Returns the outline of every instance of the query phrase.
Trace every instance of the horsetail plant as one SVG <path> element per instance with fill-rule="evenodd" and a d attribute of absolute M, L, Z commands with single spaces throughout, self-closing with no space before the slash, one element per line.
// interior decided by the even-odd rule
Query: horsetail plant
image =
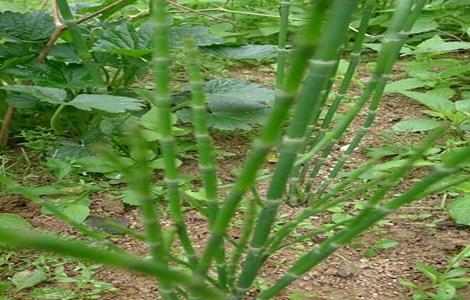
<path fill-rule="evenodd" d="M 470 147 L 464 147 L 449 154 L 444 163 L 400 195 L 389 195 L 423 155 L 447 131 L 445 126 L 435 130 L 416 149 L 401 166 L 388 173 L 364 182 L 361 177 L 384 157 L 376 156 L 340 179 L 337 175 L 372 123 L 388 76 L 410 29 L 424 4 L 424 0 L 398 0 L 390 24 L 383 40 L 372 77 L 357 100 L 341 119 L 335 122 L 334 117 L 347 93 L 359 61 L 359 57 L 375 0 L 367 1 L 363 9 L 363 18 L 356 34 L 348 68 L 337 92 L 333 84 L 352 16 L 359 6 L 359 0 L 315 0 L 305 25 L 296 38 L 289 68 L 285 68 L 285 52 L 289 1 L 281 0 L 281 27 L 279 38 L 277 93 L 269 115 L 234 183 L 228 186 L 228 192 L 218 181 L 214 142 L 209 135 L 201 60 L 195 42 L 189 38 L 185 42 L 186 69 L 191 87 L 191 110 L 204 202 L 194 210 L 206 219 L 210 237 L 199 253 L 190 237 L 192 228 L 188 227 L 185 211 L 192 209 L 183 202 L 176 152 L 176 140 L 172 128 L 172 102 L 170 86 L 171 50 L 169 40 L 170 19 L 166 11 L 168 2 L 164 0 L 152 0 L 151 9 L 155 32 L 153 42 L 153 61 L 155 88 L 151 105 L 157 112 L 158 149 L 152 149 L 138 125 L 132 126 L 127 135 L 133 159 L 132 167 L 122 163 L 119 155 L 104 147 L 96 148 L 103 158 L 119 170 L 139 201 L 144 226 L 143 233 L 129 228 L 126 233 L 149 246 L 150 259 L 139 258 L 125 252 L 84 224 L 75 224 L 53 206 L 50 211 L 96 242 L 93 247 L 82 241 L 74 241 L 35 231 L 14 231 L 0 227 L 0 242 L 20 248 L 44 250 L 121 268 L 151 276 L 157 280 L 159 293 L 163 299 L 246 299 L 262 267 L 268 265 L 272 256 L 287 247 L 328 233 L 327 238 L 304 252 L 297 261 L 270 286 L 254 297 L 261 300 L 274 298 L 293 282 L 357 236 L 400 207 L 442 189 L 439 181 L 462 168 L 470 159 Z M 333 147 L 367 103 L 370 109 L 364 125 L 328 177 L 315 186 L 319 168 L 332 153 Z M 366 198 L 366 206 L 350 218 L 331 226 L 318 225 L 315 229 L 297 236 L 293 234 L 307 218 L 324 213 L 334 205 L 352 202 L 359 198 Z M 304 193 L 311 201 L 294 217 L 286 219 L 277 230 L 273 230 L 281 205 L 292 195 L 285 191 L 292 182 L 303 193 L 307 186 L 317 193 Z M 163 199 L 156 199 L 152 192 L 153 176 L 148 153 L 153 150 L 161 151 L 164 165 L 163 182 L 166 187 Z M 271 176 L 262 177 L 269 182 L 267 192 L 259 192 L 257 172 L 262 168 L 267 154 L 277 145 L 279 157 Z M 59 1 L 65 20 L 71 16 L 66 1 Z M 331 106 L 326 110 L 327 96 L 336 93 Z M 173 227 L 164 226 L 163 218 L 168 213 Z M 462 178 L 446 182 L 445 187 L 461 183 Z M 233 237 L 231 229 L 239 226 L 238 240 Z M 0 184 L 16 186 L 0 177 Z M 320 123 L 320 115 L 325 109 L 327 114 Z M 311 130 L 318 122 L 320 131 Z M 40 203 L 40 198 L 25 194 Z M 313 171 L 309 169 L 313 158 Z M 164 209 L 168 200 L 169 210 Z"/>

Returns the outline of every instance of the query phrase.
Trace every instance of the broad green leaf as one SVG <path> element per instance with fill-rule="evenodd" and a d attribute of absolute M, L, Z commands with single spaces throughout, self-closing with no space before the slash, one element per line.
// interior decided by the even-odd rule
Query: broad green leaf
<path fill-rule="evenodd" d="M 0 12 L 0 37 L 6 37 L 18 39 L 24 41 L 35 41 L 47 39 L 53 32 L 55 28 L 54 22 L 50 14 L 42 12 L 32 12 L 23 14 L 6 11 L 8 12 Z"/>
<path fill-rule="evenodd" d="M 70 204 L 64 209 L 63 213 L 72 220 L 77 223 L 82 223 L 88 216 L 90 212 L 90 210 L 87 205 L 75 204 Z"/>
<path fill-rule="evenodd" d="M 137 111 L 143 109 L 143 104 L 140 100 L 133 98 L 120 96 L 106 95 L 86 94 L 82 94 L 66 104 L 75 107 L 79 109 L 89 111 L 94 109 L 111 113 L 122 113 L 128 111 Z"/>
<path fill-rule="evenodd" d="M 277 52 L 277 46 L 273 45 L 253 45 L 249 45 L 237 46 L 228 46 L 208 47 L 204 49 L 206 52 L 226 58 L 243 60 L 246 59 L 258 59 L 269 58 L 275 56 Z"/>
<path fill-rule="evenodd" d="M 47 274 L 43 271 L 39 269 L 37 269 L 30 271 L 28 270 L 19 272 L 14 274 L 11 280 L 12 282 L 15 286 L 17 290 L 20 290 L 34 286 L 44 281 L 48 278 Z"/>
<path fill-rule="evenodd" d="M 251 129 L 251 124 L 260 124 L 270 109 L 270 104 L 274 98 L 274 91 L 260 86 L 243 81 L 234 79 L 215 79 L 208 82 L 205 87 L 209 117 L 208 122 L 209 126 L 219 129 L 228 130 L 240 129 L 247 130 Z M 189 109 L 183 109 L 177 112 L 177 116 L 184 122 L 189 122 L 191 119 L 191 114 Z"/>
<path fill-rule="evenodd" d="M 38 100 L 55 104 L 63 104 L 65 99 L 67 95 L 66 91 L 62 89 L 46 87 L 35 86 L 15 85 L 10 86 L 6 86 L 1 88 L 13 92 L 27 94 L 36 97 Z"/>
<path fill-rule="evenodd" d="M 15 107 L 15 108 L 22 109 L 27 109 L 34 108 L 38 103 L 38 101 L 36 97 L 27 94 L 23 94 L 9 93 L 5 99 L 8 104 Z"/>
<path fill-rule="evenodd" d="M 445 281 L 444 281 L 439 284 L 437 295 L 439 300 L 451 300 L 455 299 L 456 293 L 456 288 L 452 285 L 449 283 Z"/>
<path fill-rule="evenodd" d="M 59 146 L 55 149 L 54 150 L 54 157 L 61 159 L 71 158 L 75 158 L 84 157 L 92 155 L 93 154 L 89 151 L 84 143 L 77 143 L 72 141 L 66 140 L 62 140 Z"/>
<path fill-rule="evenodd" d="M 430 108 L 435 111 L 439 112 L 443 114 L 447 114 L 452 113 L 455 109 L 453 102 L 443 97 L 434 94 L 429 92 L 425 93 L 414 92 L 410 91 L 403 91 L 402 94 L 417 101 L 422 104 Z"/>
<path fill-rule="evenodd" d="M 151 39 L 147 40 L 142 38 L 132 25 L 126 22 L 110 28 L 106 28 L 92 49 L 95 51 L 105 51 L 109 53 L 116 54 L 140 57 L 151 53 Z"/>
<path fill-rule="evenodd" d="M 379 241 L 374 244 L 374 248 L 381 249 L 387 249 L 395 247 L 400 244 L 399 243 L 399 242 L 392 240 L 381 240 L 383 241 Z"/>
<path fill-rule="evenodd" d="M 416 265 L 418 269 L 419 270 L 425 275 L 433 281 L 431 282 L 437 282 L 439 278 L 441 275 L 441 273 L 439 272 L 433 267 L 424 263 L 420 262 L 419 261 Z"/>
<path fill-rule="evenodd" d="M 470 115 L 470 99 L 465 99 L 467 100 L 460 100 L 455 102 L 455 106 L 456 110 L 457 110 L 465 114 Z"/>
<path fill-rule="evenodd" d="M 210 28 L 205 26 L 182 25 L 180 26 L 172 27 L 170 30 L 170 40 L 173 46 L 178 47 L 184 46 L 183 45 L 184 38 L 188 36 L 192 38 L 199 47 L 223 44 L 224 40 L 214 35 L 210 32 Z"/>
<path fill-rule="evenodd" d="M 6 228 L 14 230 L 20 230 L 29 229 L 33 227 L 30 223 L 20 216 L 16 214 L 10 213 L 0 213 L 0 228 Z"/>
<path fill-rule="evenodd" d="M 413 52 L 414 54 L 429 53 L 449 52 L 452 51 L 470 49 L 470 42 L 447 42 L 443 40 L 440 36 L 437 35 L 433 37 L 422 42 L 417 46 Z"/>
<path fill-rule="evenodd" d="M 439 25 L 436 21 L 435 23 L 433 16 L 427 16 L 423 14 L 416 20 L 416 21 L 412 28 L 409 32 L 410 34 L 414 34 L 418 33 L 427 32 L 436 29 Z"/>
<path fill-rule="evenodd" d="M 409 119 L 407 120 L 401 121 L 397 123 L 392 126 L 392 130 L 396 131 L 397 132 L 417 132 L 428 131 L 436 128 L 440 126 L 442 124 L 438 121 L 437 121 L 429 119 Z"/>
<path fill-rule="evenodd" d="M 404 91 L 412 90 L 420 87 L 424 87 L 426 84 L 422 81 L 416 78 L 406 78 L 408 79 L 404 79 L 392 82 L 387 84 L 384 93 L 388 94 L 392 93 L 396 93 Z"/>
<path fill-rule="evenodd" d="M 133 190 L 129 189 L 123 192 L 120 198 L 125 203 L 129 205 L 138 206 L 142 205 L 138 198 L 138 194 Z M 156 199 L 161 192 L 162 192 L 162 187 L 156 186 L 152 188 L 152 193 Z"/>
<path fill-rule="evenodd" d="M 76 50 L 73 44 L 61 43 L 59 44 L 55 44 L 52 48 L 48 55 L 48 59 L 50 59 L 68 63 L 81 63 L 82 61 L 81 57 L 80 56 Z"/>
<path fill-rule="evenodd" d="M 82 167 L 84 171 L 88 172 L 99 173 L 106 173 L 113 172 L 117 171 L 116 167 L 110 164 L 110 163 L 98 156 L 90 156 L 88 157 L 81 157 L 76 160 L 76 164 Z M 131 166 L 135 163 L 132 159 L 123 157 L 119 159 L 121 163 L 126 166 Z"/>
<path fill-rule="evenodd" d="M 449 213 L 452 218 L 459 224 L 470 226 L 470 195 L 469 195 L 462 197 L 455 200 L 449 205 L 448 210 Z"/>

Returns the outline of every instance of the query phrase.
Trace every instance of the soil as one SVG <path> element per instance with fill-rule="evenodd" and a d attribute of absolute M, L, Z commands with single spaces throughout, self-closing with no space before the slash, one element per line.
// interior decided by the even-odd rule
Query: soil
<path fill-rule="evenodd" d="M 470 228 L 454 226 L 452 222 L 447 222 L 448 226 L 431 226 L 435 220 L 447 220 L 448 216 L 441 209 L 429 210 L 428 208 L 437 207 L 442 200 L 438 196 L 431 196 L 389 217 L 387 222 L 364 233 L 353 245 L 345 246 L 317 267 L 298 280 L 275 299 L 350 300 L 368 299 L 375 300 L 392 300 L 409 299 L 408 289 L 400 284 L 400 278 L 424 283 L 427 279 L 415 268 L 416 262 L 424 262 L 437 267 L 444 267 L 448 259 L 468 244 L 470 240 Z M 378 112 L 376 121 L 360 145 L 360 149 L 351 159 L 348 166 L 355 167 L 366 160 L 365 150 L 391 142 L 382 136 L 394 124 L 403 118 L 420 117 L 422 107 L 400 95 L 389 95 L 384 97 Z M 149 299 L 156 299 L 157 284 L 151 279 L 124 271 L 101 267 L 95 274 L 96 279 L 112 283 L 120 291 L 103 295 L 102 299 L 130 300 Z M 36 227 L 64 234 L 80 236 L 74 229 L 52 217 L 42 214 L 39 208 L 19 196 L 0 197 L 0 211 L 16 213 L 27 219 Z M 218 161 L 220 177 L 224 183 L 231 183 L 234 178 L 233 170 L 239 167 L 249 146 L 252 135 L 245 133 L 215 133 L 214 138 L 218 148 L 235 154 Z M 142 221 L 138 209 L 124 205 L 103 191 L 92 196 L 92 214 L 124 220 L 132 228 L 142 230 Z M 257 282 L 257 287 L 261 288 L 273 282 L 292 265 L 303 249 L 313 246 L 318 240 L 311 240 L 304 243 L 283 249 L 271 258 L 261 272 L 262 281 Z M 203 248 L 209 234 L 207 223 L 194 211 L 189 209 L 186 213 L 188 227 L 198 252 Z M 125 250 L 138 255 L 148 255 L 148 246 L 129 237 L 118 236 L 110 239 Z M 360 126 L 366 114 L 362 113 L 359 119 L 355 121 L 345 139 L 335 146 L 331 160 L 324 165 L 326 171 Z M 267 85 L 272 75 L 242 68 L 233 71 L 234 77 L 250 76 L 252 81 Z M 386 239 L 397 241 L 399 246 L 384 250 L 379 250 L 376 256 L 366 258 L 363 253 L 377 241 Z M 278 213 L 285 219 L 292 219 L 303 208 L 283 205 Z M 194 160 L 188 159 L 180 170 L 197 176 L 197 166 Z M 417 215 L 425 213 L 430 215 L 424 220 L 412 221 L 399 216 L 412 214 Z M 52 179 L 46 174 L 25 181 L 47 184 Z M 325 218 L 322 216 L 310 219 L 313 224 L 326 222 Z M 420 139 L 418 135 L 405 136 L 411 143 Z M 266 183 L 260 183 L 259 188 L 262 194 L 266 188 Z M 171 226 L 170 220 L 163 220 L 164 226 Z M 235 236 L 240 234 L 235 227 L 232 232 Z M 467 299 L 470 299 L 470 289 L 467 289 Z M 272 165 L 267 163 L 266 167 L 270 169 Z M 419 169 L 415 175 L 424 172 Z M 394 138 L 404 138 L 395 134 Z M 399 188 L 406 188 L 405 184 Z"/>

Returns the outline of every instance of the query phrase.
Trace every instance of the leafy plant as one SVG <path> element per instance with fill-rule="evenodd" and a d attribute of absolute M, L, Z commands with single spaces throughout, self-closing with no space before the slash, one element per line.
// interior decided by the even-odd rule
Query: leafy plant
<path fill-rule="evenodd" d="M 466 287 L 470 281 L 470 269 L 468 268 L 461 267 L 461 264 L 470 258 L 470 248 L 468 245 L 459 253 L 450 259 L 445 269 L 441 272 L 432 266 L 421 262 L 417 262 L 417 269 L 421 272 L 431 281 L 429 285 L 420 285 L 411 281 L 401 279 L 401 284 L 410 289 L 415 300 L 437 299 L 441 300 L 460 299 L 465 299 L 465 296 L 458 293 L 458 289 L 461 288 Z"/>

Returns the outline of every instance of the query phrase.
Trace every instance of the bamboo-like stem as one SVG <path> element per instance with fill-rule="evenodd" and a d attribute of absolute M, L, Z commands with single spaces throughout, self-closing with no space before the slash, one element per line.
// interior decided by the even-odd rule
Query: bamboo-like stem
<path fill-rule="evenodd" d="M 207 122 L 208 117 L 204 92 L 203 81 L 200 68 L 200 56 L 196 44 L 192 38 L 185 39 L 186 59 L 187 62 L 186 67 L 191 87 L 191 107 L 193 120 L 194 132 L 199 160 L 198 160 L 200 172 L 203 180 L 205 196 L 209 210 L 209 223 L 213 225 L 219 209 L 217 193 L 218 187 L 218 180 L 216 170 L 216 163 L 215 152 L 213 142 L 209 134 Z M 219 246 L 219 252 L 216 258 L 219 281 L 222 286 L 227 286 L 227 269 L 225 261 L 225 248 L 222 242 Z"/>
<path fill-rule="evenodd" d="M 63 255 L 91 261 L 92 262 L 127 269 L 138 273 L 155 277 L 164 281 L 170 281 L 183 286 L 196 295 L 200 296 L 204 299 L 223 299 L 223 295 L 218 291 L 203 284 L 192 276 L 182 272 L 173 270 L 157 262 L 136 257 L 128 253 L 104 250 L 99 248 L 90 246 L 86 243 L 81 241 L 70 241 L 65 239 L 52 236 L 52 234 L 42 234 L 36 231 L 23 231 L 0 228 L 0 239 L 2 242 L 20 249 L 35 249 L 43 251 L 48 251 Z"/>
<path fill-rule="evenodd" d="M 320 127 L 320 131 L 315 139 L 317 140 L 321 139 L 330 126 L 334 116 L 342 101 L 345 97 L 355 72 L 359 63 L 362 48 L 371 15 L 372 15 L 373 4 L 376 0 L 372 0 L 367 2 L 363 10 L 363 14 L 359 28 L 355 36 L 352 50 L 347 70 L 339 88 L 331 105 L 326 114 Z M 309 178 L 314 178 L 326 157 L 331 150 L 326 149 L 323 151 L 324 155 L 320 158 L 319 158 L 310 174 Z M 309 165 L 305 164 L 303 167 L 302 174 L 298 179 L 294 177 L 292 180 L 297 180 L 297 184 L 302 184 Z M 313 180 L 309 180 L 305 186 L 304 192 L 307 194 L 309 192 L 309 188 Z M 332 148 L 332 144 L 331 146 L 328 148 Z"/>
<path fill-rule="evenodd" d="M 307 59 L 312 55 L 320 32 L 321 33 L 323 17 L 325 13 L 327 5 L 327 0 L 315 1 L 315 8 L 312 12 L 308 23 L 299 38 L 299 48 L 295 53 L 292 61 L 292 65 L 287 76 L 282 89 L 278 90 L 273 106 L 272 111 L 263 128 L 260 136 L 255 142 L 250 152 L 239 176 L 232 187 L 226 200 L 220 211 L 215 224 L 213 232 L 208 244 L 205 249 L 198 269 L 200 274 L 205 274 L 209 268 L 217 250 L 217 245 L 219 245 L 242 197 L 253 184 L 257 173 L 270 149 L 274 146 L 280 135 L 284 122 L 288 116 L 288 112 L 294 101 L 297 90 L 302 81 L 304 73 L 307 68 Z"/>
<path fill-rule="evenodd" d="M 459 164 L 467 161 L 470 156 L 470 147 L 466 147 L 460 151 L 454 153 L 445 161 L 443 166 L 436 169 L 408 191 L 381 206 L 377 205 L 370 206 L 363 210 L 358 216 L 354 217 L 350 224 L 343 230 L 337 233 L 323 242 L 317 247 L 305 254 L 294 263 L 287 273 L 283 276 L 271 287 L 261 293 L 256 299 L 262 300 L 269 299 L 281 292 L 285 287 L 322 261 L 334 252 L 340 247 L 348 242 L 365 230 L 371 227 L 377 222 L 407 203 L 409 203 L 419 198 L 432 186 L 436 183 L 459 170 Z"/>
<path fill-rule="evenodd" d="M 192 264 L 196 264 L 197 258 L 185 224 L 184 216 L 182 211 L 179 187 L 180 182 L 177 169 L 175 146 L 175 139 L 172 132 L 172 124 L 171 101 L 169 78 L 169 67 L 171 62 L 169 40 L 169 23 L 166 12 L 168 3 L 164 0 L 154 0 L 153 18 L 155 29 L 155 33 L 153 43 L 153 60 L 155 80 L 155 87 L 153 100 L 153 104 L 157 109 L 159 124 L 159 141 L 164 161 L 164 167 L 165 183 L 167 187 L 167 193 L 170 204 L 170 212 L 172 220 L 175 224 L 180 241 L 188 259 Z"/>
<path fill-rule="evenodd" d="M 289 20 L 289 14 L 290 0 L 280 0 L 280 24 L 279 26 L 280 30 L 278 36 L 278 54 L 277 58 L 276 81 L 276 87 L 279 89 L 284 81 L 286 64 L 287 56 L 287 48 L 286 50 L 287 39 Z"/>
<path fill-rule="evenodd" d="M 245 250 L 248 243 L 253 230 L 257 211 L 257 201 L 261 201 L 258 194 L 254 196 L 258 199 L 248 200 L 248 207 L 244 218 L 244 222 L 242 232 L 240 236 L 238 244 L 232 255 L 230 262 L 229 269 L 229 282 L 232 282 L 232 289 L 235 282 L 235 278 L 237 271 L 238 264 Z"/>
<path fill-rule="evenodd" d="M 278 208 L 284 194 L 286 185 L 295 162 L 297 154 L 304 141 L 307 128 L 311 121 L 311 117 L 321 105 L 322 91 L 325 87 L 336 65 L 337 54 L 345 37 L 352 14 L 358 4 L 358 1 L 348 0 L 337 0 L 333 2 L 316 52 L 310 63 L 310 71 L 301 90 L 291 123 L 281 144 L 279 160 L 274 171 L 267 194 L 267 198 L 264 202 L 264 207 L 259 216 L 250 246 L 249 252 L 237 285 L 237 295 L 241 296 L 248 290 L 262 264 L 262 251 L 266 243 L 277 213 Z"/>
<path fill-rule="evenodd" d="M 385 82 L 382 82 L 383 86 L 378 86 L 376 91 L 373 96 L 368 108 L 368 114 L 362 126 L 353 139 L 346 150 L 341 154 L 329 175 L 327 180 L 321 184 L 318 190 L 320 194 L 324 191 L 330 181 L 338 175 L 343 165 L 352 154 L 368 131 L 375 120 L 376 112 L 382 98 L 383 90 L 385 86 Z M 424 0 L 418 1 L 408 19 L 403 27 L 402 41 L 400 42 L 403 44 L 407 36 L 405 33 L 409 31 L 414 23 L 418 15 L 415 11 L 420 12 L 424 4 Z M 310 176 L 310 183 L 315 178 L 325 159 L 331 152 L 330 146 L 326 148 L 328 149 L 324 151 L 321 158 L 317 162 L 315 167 Z"/>

